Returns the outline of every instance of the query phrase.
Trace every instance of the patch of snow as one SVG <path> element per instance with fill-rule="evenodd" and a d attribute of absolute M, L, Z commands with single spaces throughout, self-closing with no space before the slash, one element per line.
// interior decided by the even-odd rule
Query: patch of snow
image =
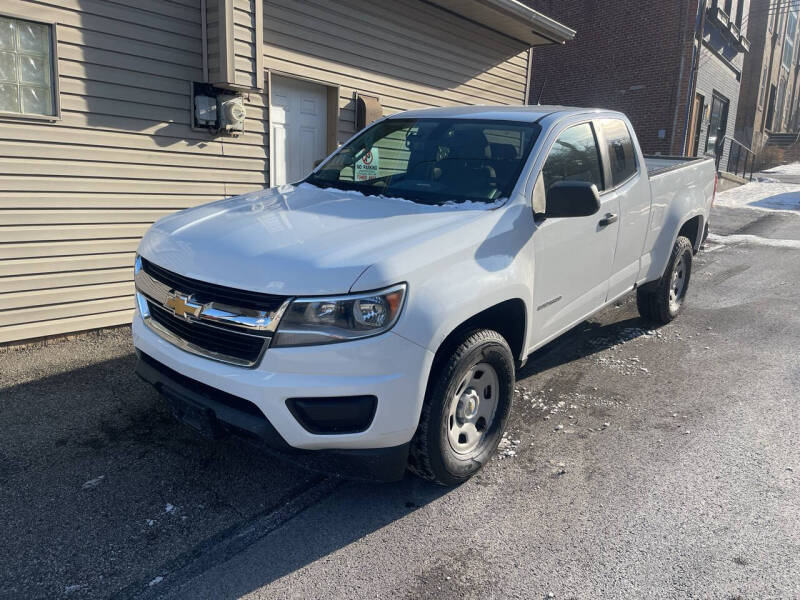
<path fill-rule="evenodd" d="M 721 245 L 746 244 L 781 248 L 800 249 L 800 240 L 773 239 L 747 234 L 739 234 L 724 236 L 712 233 L 708 235 L 708 240 L 714 243 Z"/>
<path fill-rule="evenodd" d="M 102 475 L 98 477 L 85 482 L 82 486 L 82 489 L 89 489 L 97 487 L 101 483 L 106 476 Z"/>
<path fill-rule="evenodd" d="M 770 174 L 796 175 L 800 175 L 800 162 L 796 162 L 771 168 L 763 173 Z"/>
<path fill-rule="evenodd" d="M 512 441 L 509 437 L 509 433 L 505 432 L 501 438 L 498 446 L 497 457 L 501 460 L 505 458 L 512 458 L 517 455 L 517 450 L 516 448 L 519 444 L 519 440 Z"/>
<path fill-rule="evenodd" d="M 364 198 L 374 198 L 384 200 L 389 200 L 408 203 L 420 207 L 426 211 L 435 211 L 443 209 L 474 210 L 490 210 L 498 207 L 502 205 L 507 201 L 506 197 L 499 198 L 491 202 L 471 201 L 449 201 L 439 204 L 425 204 L 398 197 L 379 195 L 367 195 L 355 190 L 344 190 L 336 188 L 321 188 L 305 182 L 298 185 L 296 189 L 308 189 L 323 193 L 329 193 L 339 195 L 346 195 Z"/>
<path fill-rule="evenodd" d="M 800 184 L 783 183 L 767 177 L 759 177 L 757 180 L 727 191 L 718 193 L 715 200 L 715 206 L 720 206 L 732 208 L 748 208 L 769 211 L 800 211 Z M 800 175 L 800 163 L 778 167 L 785 170 L 780 172 L 784 174 L 795 174 Z M 779 171 L 772 170 L 767 173 L 776 173 Z"/>
<path fill-rule="evenodd" d="M 74 585 L 70 585 L 65 587 L 64 592 L 65 594 L 69 594 L 78 591 L 84 587 L 84 586 L 80 584 L 76 584 Z"/>
<path fill-rule="evenodd" d="M 152 587 L 160 583 L 165 579 L 161 576 L 158 576 L 151 580 L 148 584 L 149 587 Z"/>
<path fill-rule="evenodd" d="M 176 511 L 177 509 L 178 508 L 169 503 L 166 504 L 165 513 L 172 513 Z"/>

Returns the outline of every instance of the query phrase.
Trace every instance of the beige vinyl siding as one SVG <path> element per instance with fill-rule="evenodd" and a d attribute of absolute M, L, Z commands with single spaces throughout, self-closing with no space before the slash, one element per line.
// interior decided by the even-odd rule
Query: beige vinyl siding
<path fill-rule="evenodd" d="M 529 49 L 522 43 L 431 5 L 414 0 L 395 0 L 389 10 L 384 3 L 366 3 L 355 0 L 307 0 L 301 3 L 285 0 L 264 0 L 264 64 L 267 69 L 340 86 L 339 142 L 344 141 L 355 132 L 353 96 L 355 92 L 379 97 L 385 114 L 416 108 L 463 104 L 523 104 L 525 100 Z"/>
<path fill-rule="evenodd" d="M 262 21 L 263 9 L 260 1 L 252 0 L 233 0 L 233 30 L 235 81 L 236 85 L 249 89 L 264 89 L 263 56 L 263 32 Z"/>
<path fill-rule="evenodd" d="M 267 175 L 266 110 L 262 96 L 249 95 L 245 132 L 240 138 L 216 137 L 190 128 L 191 81 L 202 81 L 202 46 L 200 0 L 175 2 L 167 0 L 4 0 L 0 11 L 58 23 L 58 58 L 62 119 L 52 125 L 11 119 L 0 121 L 0 343 L 130 322 L 133 303 L 132 264 L 138 240 L 154 220 L 174 211 L 265 186 Z"/>
<path fill-rule="evenodd" d="M 224 15 L 224 2 L 217 0 L 206 0 L 207 62 L 208 76 L 209 82 L 220 82 L 226 80 L 226 71 L 227 67 L 223 65 L 224 39 L 221 42 L 221 36 L 225 34 L 222 30 L 221 19 L 221 15 Z"/>
<path fill-rule="evenodd" d="M 262 48 L 263 32 L 262 23 L 263 11 L 260 0 L 207 0 L 206 16 L 207 20 L 207 56 L 210 82 L 225 87 L 246 90 L 264 90 L 264 76 L 262 58 Z"/>

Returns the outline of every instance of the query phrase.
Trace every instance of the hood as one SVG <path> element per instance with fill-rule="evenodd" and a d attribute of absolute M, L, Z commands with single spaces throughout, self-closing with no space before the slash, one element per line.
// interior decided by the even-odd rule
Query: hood
<path fill-rule="evenodd" d="M 368 267 L 422 242 L 474 221 L 502 202 L 491 204 L 467 202 L 430 206 L 402 199 L 363 195 L 357 192 L 318 188 L 309 184 L 268 189 L 185 210 L 161 219 L 146 233 L 138 252 L 153 263 L 188 277 L 236 288 L 283 295 L 345 294 Z"/>

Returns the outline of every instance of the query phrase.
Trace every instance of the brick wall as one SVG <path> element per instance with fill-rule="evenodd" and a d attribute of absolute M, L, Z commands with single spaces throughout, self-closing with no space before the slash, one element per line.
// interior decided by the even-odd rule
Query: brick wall
<path fill-rule="evenodd" d="M 715 92 L 729 100 L 729 113 L 725 135 L 729 138 L 734 138 L 736 118 L 738 109 L 739 87 L 739 81 L 733 71 L 711 52 L 705 45 L 701 50 L 700 59 L 696 88 L 696 92 L 703 95 L 706 105 L 710 105 Z M 699 148 L 699 154 L 703 154 L 709 124 L 707 118 L 702 121 L 702 130 Z M 726 167 L 730 146 L 726 143 L 720 166 L 724 171 Z"/>
<path fill-rule="evenodd" d="M 532 75 L 532 102 L 536 101 L 542 84 L 546 81 L 541 100 L 543 104 L 555 104 L 598 107 L 619 110 L 629 115 L 645 153 L 680 153 L 687 114 L 693 38 L 698 0 L 683 2 L 656 0 L 616 0 L 612 2 L 597 0 L 526 0 L 530 6 L 577 30 L 576 39 L 562 46 L 535 48 Z"/>

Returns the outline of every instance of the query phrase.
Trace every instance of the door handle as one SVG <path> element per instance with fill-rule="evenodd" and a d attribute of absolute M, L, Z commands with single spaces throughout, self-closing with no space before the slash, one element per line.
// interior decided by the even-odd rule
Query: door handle
<path fill-rule="evenodd" d="M 599 227 L 605 227 L 618 221 L 618 215 L 610 213 L 607 213 L 604 218 L 599 221 Z"/>

